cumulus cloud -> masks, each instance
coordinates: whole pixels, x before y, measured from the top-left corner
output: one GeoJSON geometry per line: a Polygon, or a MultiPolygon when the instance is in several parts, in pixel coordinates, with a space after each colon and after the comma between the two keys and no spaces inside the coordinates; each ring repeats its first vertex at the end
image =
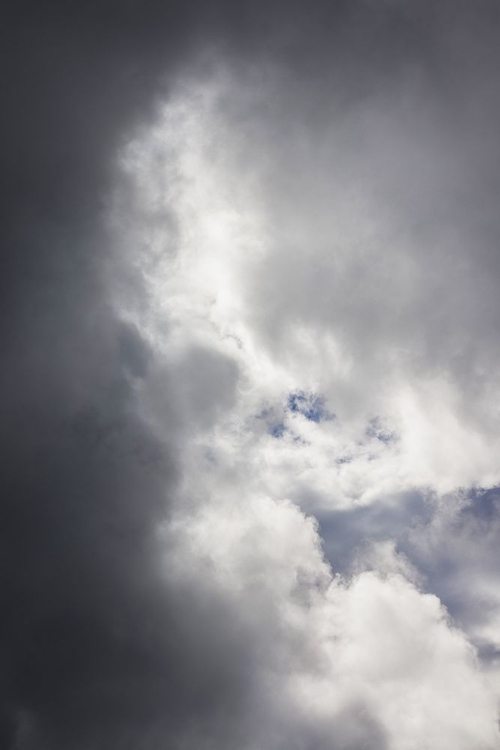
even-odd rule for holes
{"type": "MultiPolygon", "coordinates": [[[[444,181],[452,155],[440,143],[432,105],[427,100],[416,127],[407,127],[422,101],[418,84],[402,102],[369,97],[346,112],[337,111],[335,101],[311,119],[291,81],[272,66],[236,73],[224,65],[210,71],[184,77],[149,131],[143,131],[124,149],[121,164],[135,211],[125,222],[139,223],[141,236],[154,227],[139,262],[123,231],[121,194],[117,194],[111,224],[120,239],[120,251],[140,264],[149,305],[135,311],[118,295],[117,308],[137,325],[161,360],[177,402],[183,476],[171,522],[164,529],[170,577],[203,583],[225,601],[255,653],[251,676],[253,691],[268,698],[251,709],[262,732],[250,742],[307,748],[310,743],[338,747],[496,747],[496,689],[481,671],[472,645],[451,622],[437,596],[421,592],[431,579],[419,571],[418,528],[433,528],[440,511],[415,509],[413,548],[408,541],[406,497],[417,490],[437,498],[463,486],[497,483],[496,443],[482,385],[491,397],[495,374],[454,355],[474,344],[477,358],[495,356],[487,333],[482,344],[474,340],[480,320],[460,303],[465,293],[477,295],[485,282],[482,265],[475,265],[465,236],[450,258],[442,220],[430,222],[420,237],[414,225],[432,211],[427,190],[436,198],[435,176],[444,181]],[[324,558],[317,526],[305,513],[360,513],[373,507],[352,524],[351,568],[346,578],[335,577],[324,558]],[[408,195],[400,194],[397,214],[391,204],[402,181],[414,176],[418,159],[423,162],[408,195]],[[388,156],[393,163],[375,180],[388,156]],[[371,127],[369,142],[359,137],[371,127]]],[[[155,407],[156,391],[146,377],[138,396],[147,417],[161,434],[163,421],[155,407]]]]}
{"type": "Polygon", "coordinates": [[[273,747],[431,747],[437,743],[444,747],[497,746],[496,695],[479,669],[475,654],[463,633],[452,627],[438,597],[420,592],[401,572],[361,572],[348,579],[333,576],[323,558],[315,525],[289,503],[232,494],[228,497],[204,498],[203,508],[170,526],[176,549],[170,575],[202,580],[231,604],[240,630],[253,648],[252,683],[259,702],[252,706],[252,716],[259,729],[253,732],[249,747],[271,742],[273,747]]]}
{"type": "Polygon", "coordinates": [[[407,92],[396,80],[392,97],[370,97],[344,110],[334,101],[310,115],[302,100],[302,88],[271,67],[237,76],[225,69],[182,82],[150,131],[129,144],[122,161],[135,183],[136,219],[154,230],[143,262],[156,319],[139,323],[156,346],[178,352],[203,345],[234,363],[241,376],[236,401],[217,437],[246,441],[257,462],[262,454],[274,465],[265,481],[291,482],[278,493],[298,496],[301,479],[319,504],[366,503],[378,495],[420,487],[444,493],[467,485],[492,486],[497,482],[495,418],[496,388],[494,360],[498,357],[493,331],[485,330],[485,304],[493,319],[497,304],[482,262],[475,261],[467,219],[458,217],[457,173],[464,165],[449,166],[461,156],[445,143],[427,90],[416,85],[407,92]],[[175,232],[150,219],[168,213],[175,232]],[[456,226],[435,217],[437,213],[456,213],[456,226]],[[310,411],[298,407],[298,398],[309,399],[310,411]],[[325,411],[313,414],[316,403],[325,411]],[[416,232],[416,221],[426,227],[416,232]]]}
{"type": "Polygon", "coordinates": [[[332,3],[310,11],[300,2],[255,3],[245,8],[220,0],[214,3],[86,4],[69,13],[52,1],[36,13],[24,4],[9,12],[5,45],[17,74],[6,88],[9,119],[4,179],[6,256],[1,303],[5,307],[2,385],[4,474],[0,520],[3,562],[0,589],[7,613],[0,626],[0,741],[12,750],[191,749],[397,750],[498,748],[498,568],[494,562],[498,531],[498,402],[496,151],[498,85],[494,77],[499,16],[491,3],[332,3]]]}

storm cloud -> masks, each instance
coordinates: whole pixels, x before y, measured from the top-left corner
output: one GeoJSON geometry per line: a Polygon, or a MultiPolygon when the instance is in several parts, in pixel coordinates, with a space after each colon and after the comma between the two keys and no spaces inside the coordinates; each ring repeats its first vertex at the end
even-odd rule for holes
{"type": "Polygon", "coordinates": [[[493,2],[230,3],[11,3],[3,25],[2,220],[2,411],[0,740],[12,750],[211,748],[334,750],[499,747],[498,716],[499,509],[498,504],[498,246],[499,14],[493,2]]]}

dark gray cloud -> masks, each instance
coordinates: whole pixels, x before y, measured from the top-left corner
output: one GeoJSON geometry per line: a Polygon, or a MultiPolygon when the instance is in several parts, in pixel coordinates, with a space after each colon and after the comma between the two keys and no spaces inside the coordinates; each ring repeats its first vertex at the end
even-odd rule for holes
{"type": "MultiPolygon", "coordinates": [[[[185,423],[208,425],[236,398],[238,370],[231,360],[196,346],[163,379],[162,359],[137,327],[120,319],[109,298],[109,277],[127,273],[103,223],[109,194],[114,190],[116,154],[132,132],[151,120],[177,73],[209,47],[236,67],[268,58],[292,72],[299,82],[289,96],[302,96],[301,107],[321,119],[323,103],[332,96],[346,108],[368,96],[384,95],[416,67],[443,103],[438,115],[453,139],[466,142],[471,181],[463,192],[475,218],[470,233],[493,211],[497,185],[495,158],[486,159],[496,140],[498,85],[496,80],[498,12],[492,3],[373,3],[219,2],[10,3],[2,22],[2,255],[0,286],[2,465],[0,527],[2,620],[0,624],[0,743],[16,750],[131,748],[295,747],[299,750],[386,747],[385,731],[372,705],[354,701],[334,722],[291,717],[285,699],[279,717],[255,695],[255,666],[281,637],[245,628],[232,601],[201,575],[177,584],[168,573],[172,560],[159,530],[172,511],[179,486],[185,423]],[[159,432],[138,404],[141,387],[151,416],[162,398],[165,432],[159,432]],[[462,113],[465,96],[469,108],[457,126],[454,107],[462,113]]],[[[360,528],[398,528],[399,516],[371,509],[356,526],[345,516],[342,545],[359,540],[360,528]]],[[[495,226],[478,250],[489,273],[498,271],[495,226]]],[[[407,192],[399,195],[402,213],[416,200],[409,178],[407,192]]],[[[484,302],[487,325],[493,329],[497,307],[484,302]]],[[[133,279],[128,290],[140,297],[141,285],[133,279]]]]}
{"type": "MultiPolygon", "coordinates": [[[[129,8],[51,3],[36,6],[22,3],[11,7],[4,19],[2,37],[3,60],[2,191],[2,436],[1,577],[2,747],[32,748],[158,746],[161,724],[161,742],[190,727],[195,737],[215,722],[222,702],[231,707],[240,691],[239,662],[227,663],[220,653],[230,642],[211,604],[188,600],[188,593],[172,592],[163,579],[155,527],[167,514],[176,468],[165,447],[139,417],[134,404],[134,384],[149,368],[149,349],[134,329],[118,321],[107,302],[102,281],[109,251],[101,217],[113,156],[124,130],[152,109],[158,79],[186,47],[191,23],[179,6],[129,8]]],[[[244,662],[244,645],[234,647],[244,662]]]]}

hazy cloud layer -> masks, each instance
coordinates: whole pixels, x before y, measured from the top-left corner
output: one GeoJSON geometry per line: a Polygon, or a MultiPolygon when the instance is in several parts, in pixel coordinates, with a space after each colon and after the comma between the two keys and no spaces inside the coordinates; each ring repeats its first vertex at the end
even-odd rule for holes
{"type": "Polygon", "coordinates": [[[4,224],[2,416],[3,479],[1,511],[2,591],[0,741],[15,750],[186,749],[474,750],[498,747],[499,674],[498,467],[498,229],[498,12],[493,4],[392,2],[235,4],[167,3],[12,6],[5,23],[4,224]]]}

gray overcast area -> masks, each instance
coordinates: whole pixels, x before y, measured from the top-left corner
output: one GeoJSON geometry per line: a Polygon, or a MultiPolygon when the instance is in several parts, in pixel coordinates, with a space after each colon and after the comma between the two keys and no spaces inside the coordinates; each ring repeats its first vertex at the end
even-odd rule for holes
{"type": "Polygon", "coordinates": [[[500,208],[500,7],[492,0],[201,1],[18,2],[4,8],[1,27],[2,83],[2,267],[0,278],[2,461],[0,503],[0,747],[12,750],[500,750],[500,208]]]}

